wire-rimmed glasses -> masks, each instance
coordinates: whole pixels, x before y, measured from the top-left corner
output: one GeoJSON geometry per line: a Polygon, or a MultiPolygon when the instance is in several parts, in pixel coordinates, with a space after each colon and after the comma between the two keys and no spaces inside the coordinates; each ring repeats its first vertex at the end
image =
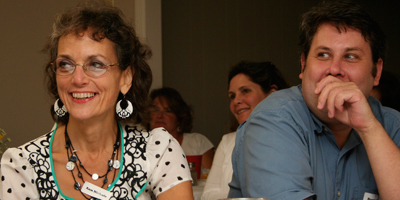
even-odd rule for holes
{"type": "Polygon", "coordinates": [[[83,64],[77,64],[72,61],[73,60],[65,59],[57,59],[55,63],[50,63],[53,65],[53,69],[57,75],[64,76],[68,76],[74,73],[75,70],[77,65],[78,65],[82,66],[85,73],[87,75],[91,77],[99,77],[103,75],[108,69],[108,67],[119,65],[118,63],[112,64],[107,65],[102,62],[98,60],[90,60],[86,62],[83,64]]]}

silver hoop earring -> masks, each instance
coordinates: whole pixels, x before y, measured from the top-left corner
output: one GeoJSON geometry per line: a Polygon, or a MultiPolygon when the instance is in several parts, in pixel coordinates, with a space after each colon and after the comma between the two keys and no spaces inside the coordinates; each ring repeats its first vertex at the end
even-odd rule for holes
{"type": "Polygon", "coordinates": [[[130,117],[133,112],[133,108],[132,103],[128,100],[126,99],[125,94],[124,96],[121,100],[117,102],[116,107],[116,113],[119,117],[124,119],[130,117]]]}
{"type": "Polygon", "coordinates": [[[54,110],[58,117],[63,117],[67,112],[67,111],[64,105],[60,99],[57,99],[54,104],[54,110]]]}

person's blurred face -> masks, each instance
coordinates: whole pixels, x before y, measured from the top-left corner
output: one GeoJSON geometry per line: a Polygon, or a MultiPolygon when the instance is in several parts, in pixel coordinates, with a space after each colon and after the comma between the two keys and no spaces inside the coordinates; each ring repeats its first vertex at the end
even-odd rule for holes
{"type": "Polygon", "coordinates": [[[151,117],[150,128],[152,129],[160,127],[164,127],[169,133],[175,133],[176,130],[177,132],[178,123],[177,116],[173,113],[164,97],[161,96],[157,97],[153,100],[153,104],[151,110],[151,117]]]}
{"type": "Polygon", "coordinates": [[[91,77],[86,74],[81,64],[86,63],[101,63],[108,65],[118,63],[118,60],[115,51],[113,42],[105,38],[97,42],[90,37],[90,32],[86,31],[83,36],[72,33],[62,36],[59,41],[58,47],[57,62],[62,67],[68,67],[73,63],[78,64],[72,74],[62,76],[57,74],[56,78],[58,91],[60,98],[64,104],[71,118],[78,120],[102,120],[106,118],[115,118],[115,107],[118,95],[120,91],[125,93],[130,89],[131,74],[130,70],[121,71],[118,66],[110,66],[105,73],[98,77],[91,77]]]}
{"type": "Polygon", "coordinates": [[[302,81],[302,90],[303,96],[307,105],[314,114],[321,118],[327,119],[327,111],[325,107],[322,111],[317,109],[318,99],[319,96],[314,93],[317,84],[323,79],[329,76],[332,76],[343,82],[354,82],[367,98],[368,97],[374,85],[378,85],[382,68],[383,59],[379,59],[376,65],[373,63],[371,50],[369,44],[359,30],[347,26],[347,31],[342,30],[339,32],[336,27],[329,24],[321,24],[314,37],[307,58],[304,57],[304,53],[301,57],[302,72],[299,76],[302,81]],[[377,73],[376,77],[372,77],[372,69],[377,66],[377,73]]]}
{"type": "Polygon", "coordinates": [[[246,121],[252,111],[257,105],[259,103],[271,93],[276,90],[271,90],[268,94],[264,93],[261,86],[251,81],[247,75],[240,73],[233,77],[230,82],[229,87],[228,95],[230,100],[230,109],[232,113],[240,124],[246,121]]]}

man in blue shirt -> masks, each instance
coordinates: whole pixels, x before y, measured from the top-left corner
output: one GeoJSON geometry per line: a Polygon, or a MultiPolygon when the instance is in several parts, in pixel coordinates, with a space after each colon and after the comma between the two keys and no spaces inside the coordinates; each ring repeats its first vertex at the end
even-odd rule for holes
{"type": "Polygon", "coordinates": [[[349,2],[333,1],[324,3],[304,14],[300,29],[301,72],[299,76],[302,81],[301,85],[273,93],[256,107],[246,122],[241,125],[237,132],[236,145],[232,155],[234,173],[230,187],[229,197],[265,197],[271,199],[333,199],[395,199],[400,197],[400,116],[399,112],[381,105],[377,99],[369,96],[373,86],[378,85],[382,70],[386,47],[385,35],[375,21],[357,5],[349,2]]]}

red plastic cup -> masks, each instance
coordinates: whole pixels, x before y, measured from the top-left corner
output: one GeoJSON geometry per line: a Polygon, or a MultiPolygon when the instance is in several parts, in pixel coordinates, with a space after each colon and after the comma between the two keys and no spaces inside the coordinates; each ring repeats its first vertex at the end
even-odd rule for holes
{"type": "Polygon", "coordinates": [[[200,179],[201,175],[201,167],[202,155],[186,155],[186,156],[188,163],[192,162],[195,163],[195,169],[197,173],[197,178],[200,179]]]}

